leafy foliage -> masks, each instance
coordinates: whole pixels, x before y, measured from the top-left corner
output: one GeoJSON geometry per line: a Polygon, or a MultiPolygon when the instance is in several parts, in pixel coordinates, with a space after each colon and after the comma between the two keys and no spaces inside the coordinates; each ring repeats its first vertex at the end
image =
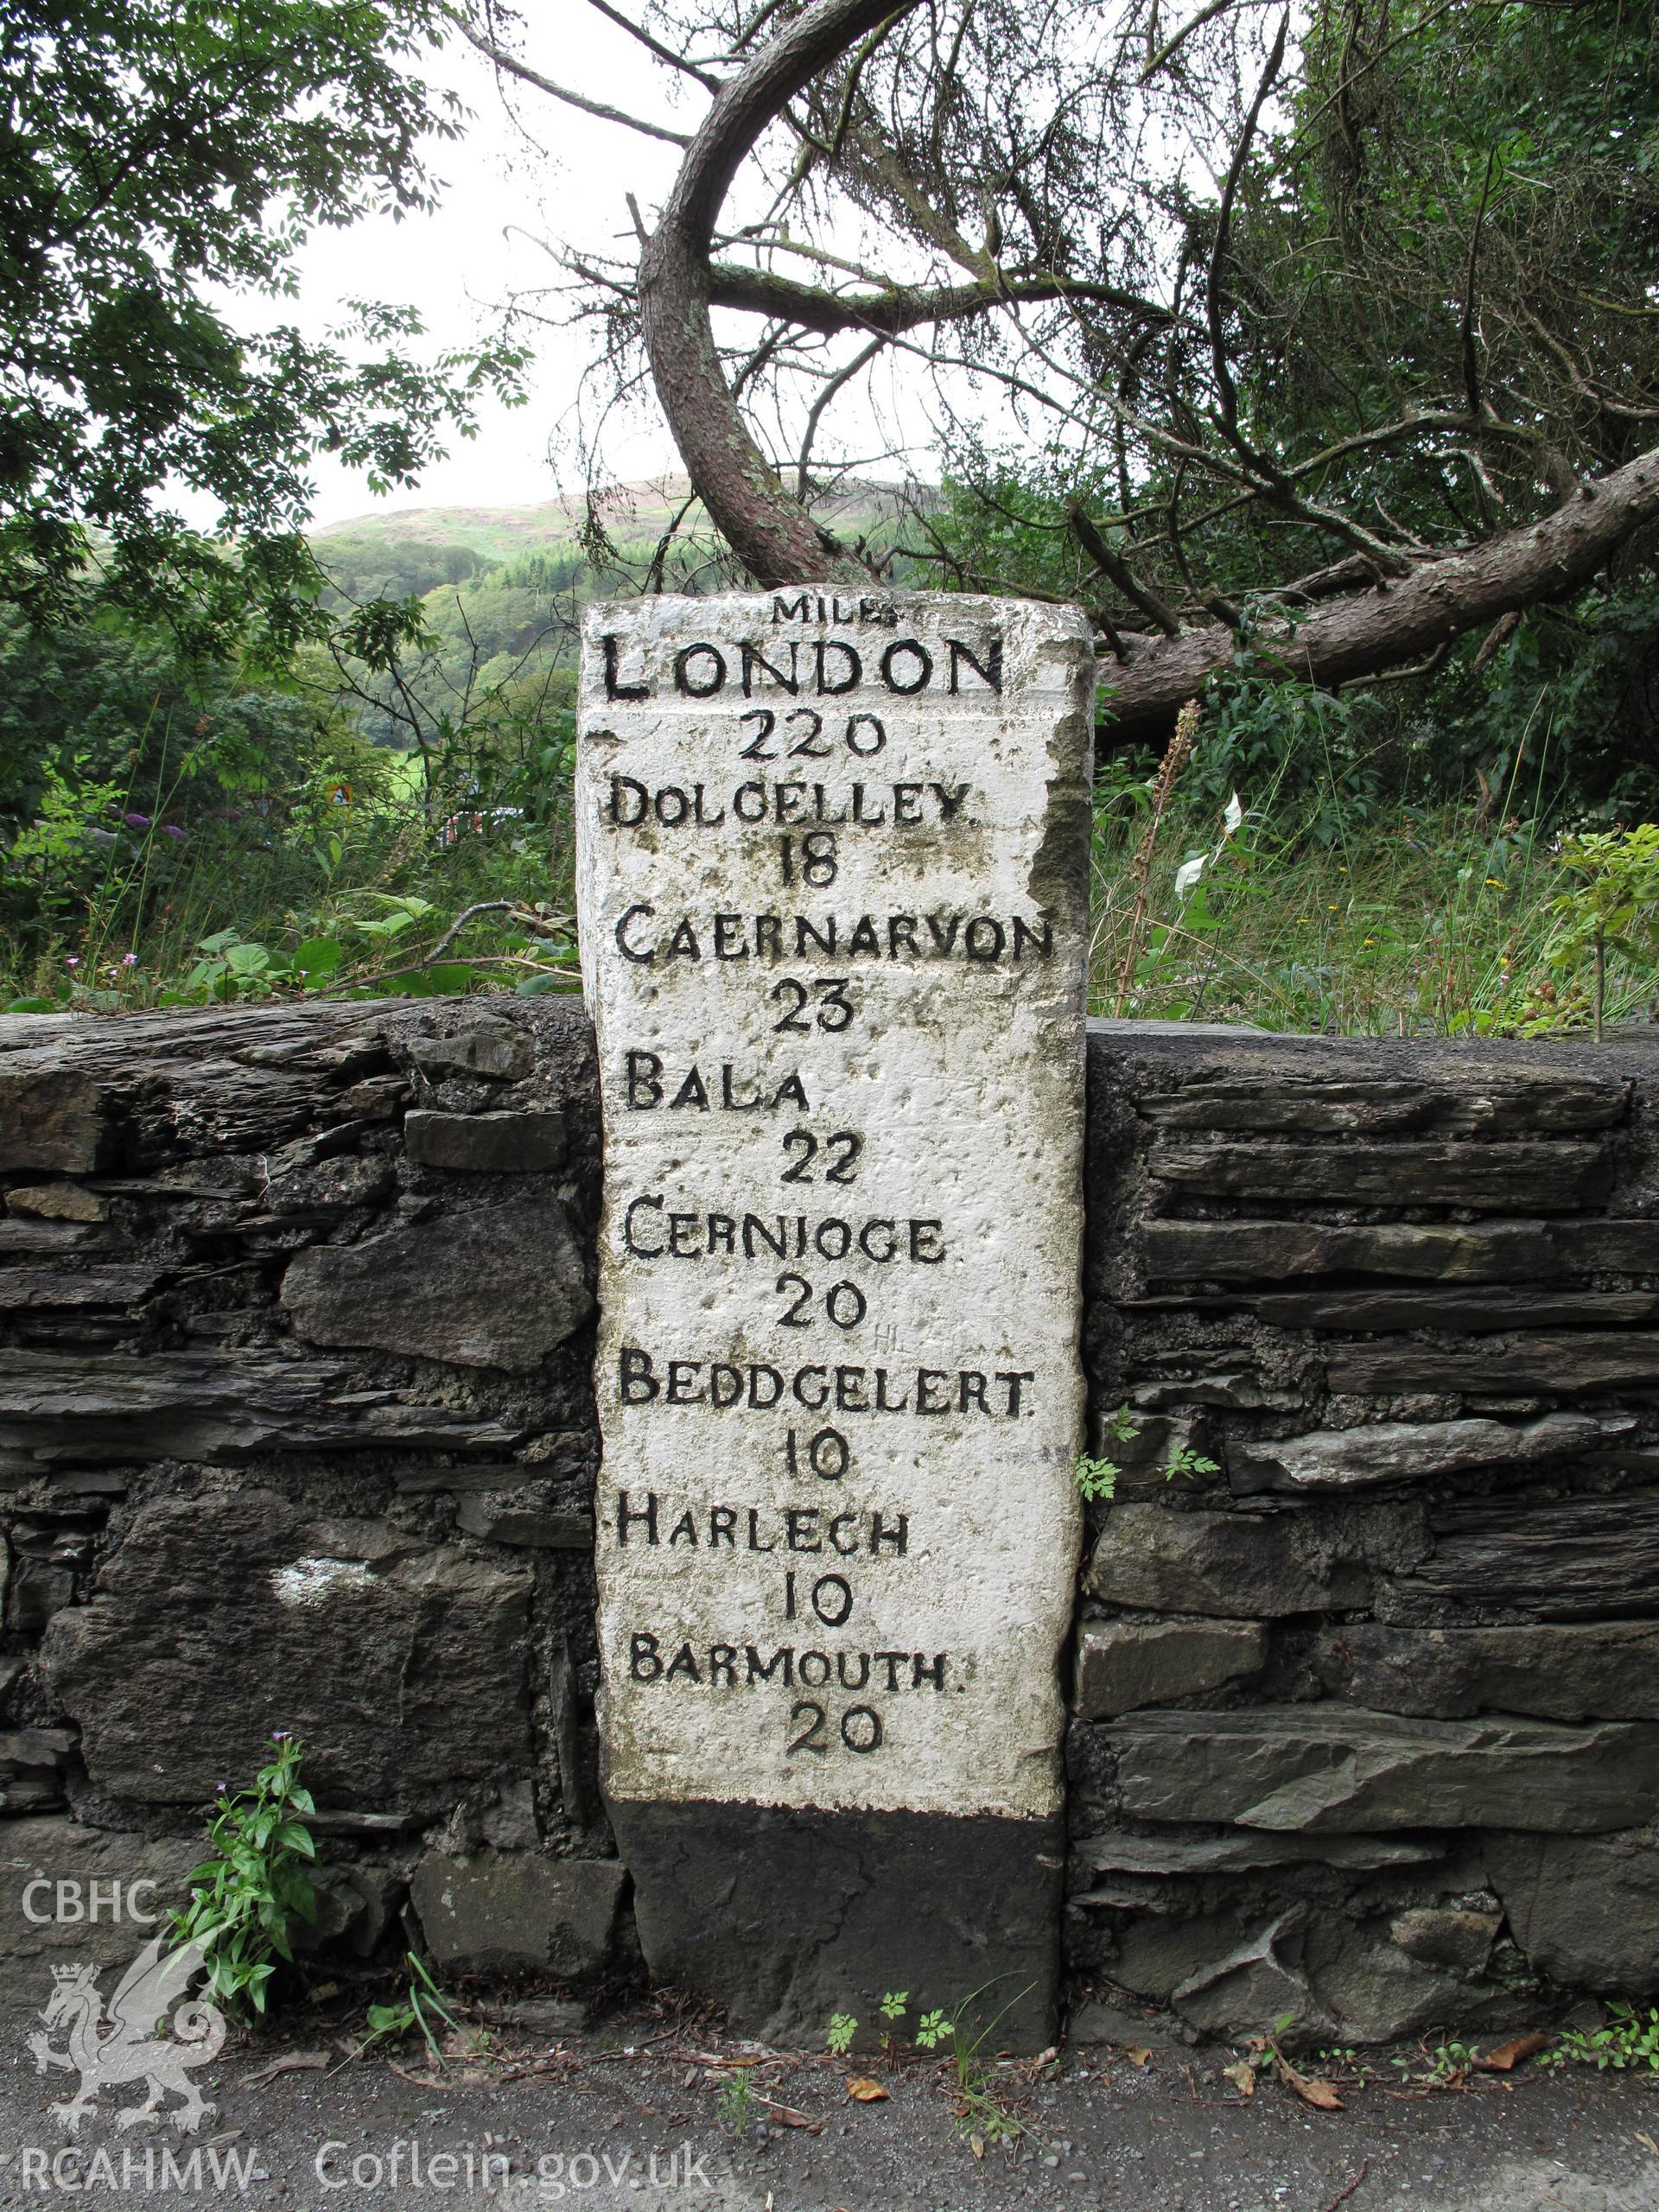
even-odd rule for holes
{"type": "Polygon", "coordinates": [[[0,137],[0,317],[9,335],[0,366],[0,598],[58,623],[98,600],[167,617],[197,649],[237,634],[252,616],[275,652],[314,626],[318,579],[303,538],[313,454],[333,451],[379,489],[414,481],[446,428],[467,435],[482,393],[514,397],[524,354],[505,344],[421,363],[410,350],[422,327],[411,310],[360,300],[333,343],[308,342],[293,326],[238,332],[226,304],[238,296],[291,291],[296,251],[316,226],[342,226],[372,208],[421,209],[432,197],[422,142],[457,130],[454,101],[434,99],[413,65],[438,36],[442,11],[424,0],[391,9],[362,0],[24,0],[10,12],[1,67],[7,103],[0,137]],[[174,508],[182,493],[202,494],[219,509],[226,540],[204,539],[174,508]]]}
{"type": "Polygon", "coordinates": [[[267,1985],[279,1961],[292,1961],[292,1923],[315,1920],[315,1897],[305,1869],[316,1854],[304,1817],[315,1812],[314,1801],[298,1778],[303,1748],[296,1738],[279,1732],[272,1738],[276,1753],[247,1790],[219,1796],[208,1834],[215,1855],[192,1871],[190,1904],[172,1916],[175,1942],[200,1944],[209,1970],[208,1994],[262,2015],[267,2004],[267,1985]]]}

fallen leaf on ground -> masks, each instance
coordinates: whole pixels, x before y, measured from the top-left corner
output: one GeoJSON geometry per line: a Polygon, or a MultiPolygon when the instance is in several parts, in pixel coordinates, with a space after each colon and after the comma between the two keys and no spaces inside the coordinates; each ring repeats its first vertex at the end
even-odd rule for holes
{"type": "Polygon", "coordinates": [[[1542,2032],[1533,2032],[1512,2039],[1475,2058],[1473,2063],[1478,2070],[1509,2072],[1516,2065],[1546,2047],[1548,2038],[1542,2032]]]}
{"type": "Polygon", "coordinates": [[[889,2093],[885,2087],[868,2076],[849,2075],[846,2079],[849,2096],[853,2100],[863,2102],[889,2101],[889,2093]]]}
{"type": "Polygon", "coordinates": [[[1145,2067],[1148,2063],[1152,2055],[1151,2051],[1147,2047],[1126,2047],[1123,2054],[1135,2067],[1145,2067]]]}
{"type": "Polygon", "coordinates": [[[336,1981],[328,1981],[307,1991],[307,2001],[314,2005],[320,2005],[338,1997],[340,1993],[340,1985],[336,1981]]]}
{"type": "Polygon", "coordinates": [[[330,2063],[326,2050],[283,2053],[245,2078],[243,2086],[249,2088],[263,2086],[280,2075],[303,2070],[324,2070],[330,2063]]]}
{"type": "Polygon", "coordinates": [[[1323,2110],[1343,2109],[1343,2101],[1333,2084],[1322,2079],[1305,2076],[1281,2057],[1278,2060],[1277,2069],[1281,2082],[1309,2106],[1323,2110]]]}
{"type": "Polygon", "coordinates": [[[1653,2137],[1638,2130],[1634,2137],[1637,2141],[1653,2154],[1659,2157],[1659,2141],[1656,2141],[1653,2137]]]}
{"type": "Polygon", "coordinates": [[[815,2119],[776,2101],[757,2094],[753,2100],[766,2109],[770,2117],[786,2126],[818,2133],[826,2124],[826,2116],[815,2119]]]}
{"type": "Polygon", "coordinates": [[[976,2160],[982,2160],[985,2153],[985,2144],[982,2136],[976,2133],[970,2134],[969,2139],[969,2147],[972,2154],[976,2160]]]}
{"type": "Polygon", "coordinates": [[[1243,2060],[1222,2069],[1223,2077],[1234,2084],[1242,2097],[1249,2098],[1255,2094],[1256,2081],[1255,2069],[1248,2062],[1243,2060]]]}

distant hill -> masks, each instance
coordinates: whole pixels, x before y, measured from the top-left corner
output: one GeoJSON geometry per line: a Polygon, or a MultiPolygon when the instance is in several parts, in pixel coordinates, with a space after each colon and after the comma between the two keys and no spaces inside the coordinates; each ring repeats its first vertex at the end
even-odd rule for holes
{"type": "MultiPolygon", "coordinates": [[[[527,553],[564,556],[586,567],[582,537],[588,505],[582,493],[569,493],[523,507],[448,506],[365,513],[313,531],[312,540],[326,566],[359,577],[378,567],[412,579],[403,588],[421,591],[477,575],[488,564],[509,564],[527,553]],[[467,557],[435,565],[434,557],[448,552],[467,557]]],[[[613,488],[595,503],[607,537],[626,558],[647,557],[690,495],[685,475],[670,475],[613,488]]],[[[890,535],[896,518],[897,494],[888,487],[859,483],[819,502],[817,511],[827,524],[849,537],[890,535]]],[[[691,544],[709,545],[714,535],[699,502],[682,524],[679,537],[691,544]]]]}
{"type": "MultiPolygon", "coordinates": [[[[588,501],[578,493],[519,507],[448,506],[365,514],[316,531],[311,541],[332,587],[324,602],[338,608],[384,598],[421,600],[427,641],[404,665],[399,683],[365,673],[346,711],[365,737],[400,750],[410,744],[410,712],[422,717],[427,741],[438,744],[460,717],[528,717],[537,726],[568,702],[574,677],[581,608],[594,599],[639,589],[659,541],[688,500],[689,479],[671,476],[616,488],[597,504],[609,554],[587,539],[588,501]]],[[[898,540],[899,495],[884,486],[856,484],[817,506],[822,519],[845,537],[891,545],[898,540]]],[[[664,576],[666,589],[718,589],[728,571],[715,561],[716,537],[699,504],[681,524],[664,576]]]]}

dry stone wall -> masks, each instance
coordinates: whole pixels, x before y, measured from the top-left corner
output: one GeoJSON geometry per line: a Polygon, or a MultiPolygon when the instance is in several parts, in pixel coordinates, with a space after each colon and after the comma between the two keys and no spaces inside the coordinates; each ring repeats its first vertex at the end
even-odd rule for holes
{"type": "MultiPolygon", "coordinates": [[[[1118,1465],[1115,1498],[1090,1507],[1068,1678],[1068,1861],[1062,1934],[1083,2034],[1144,2042],[1296,2019],[1326,2041],[1529,2024],[1582,1994],[1659,1993],[1659,1039],[1524,1047],[1368,1042],[1098,1024],[1090,1030],[1086,1338],[1092,1452],[1118,1465]]],[[[420,1936],[444,1970],[588,1986],[637,1969],[629,1890],[597,1787],[592,1501],[598,1459],[591,1377],[601,1134],[591,1033],[574,1000],[219,1010],[105,1022],[0,1020],[0,2001],[37,2008],[48,1961],[130,1957],[130,1927],[85,1916],[93,1883],[150,1881],[163,1903],[196,1859],[206,1801],[251,1773],[273,1727],[304,1736],[326,1862],[321,1941],[364,1958],[420,1936]]]]}
{"type": "Polygon", "coordinates": [[[1113,1503],[1092,1508],[1075,1656],[1067,1949],[1100,2034],[1154,2007],[1168,2028],[1224,2031],[1293,2014],[1304,2031],[1346,2041],[1534,2021],[1551,1996],[1574,1990],[1651,1994],[1659,1986],[1659,1172],[1653,1124],[1659,1049],[1641,1034],[1591,1047],[1363,1042],[1100,1024],[1091,1040],[1088,1350],[1095,1451],[1122,1467],[1113,1503]]]}
{"type": "Polygon", "coordinates": [[[0,1026],[0,1515],[7,1585],[0,1671],[0,1996],[39,2004],[30,1960],[132,1945],[131,1929],[48,1917],[60,1881],[72,1902],[124,1877],[173,1884],[199,1857],[202,1809],[219,1786],[250,1779],[273,1728],[302,1736],[327,1860],[321,1935],[364,1954],[401,1941],[409,1899],[434,1957],[497,1971],[594,1980],[614,1967],[624,1882],[596,1789],[592,1497],[596,1455],[590,1378],[599,1134],[591,1038],[579,1002],[544,1000],[502,1007],[416,1004],[219,1011],[101,1024],[16,1019],[0,1026]]]}

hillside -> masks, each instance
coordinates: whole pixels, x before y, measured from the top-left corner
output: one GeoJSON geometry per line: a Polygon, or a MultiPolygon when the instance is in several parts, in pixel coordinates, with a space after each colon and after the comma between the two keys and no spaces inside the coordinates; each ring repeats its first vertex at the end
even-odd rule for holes
{"type": "MultiPolygon", "coordinates": [[[[418,594],[536,556],[535,573],[557,590],[575,587],[578,597],[587,596],[596,581],[585,539],[589,512],[586,495],[576,492],[521,507],[448,506],[365,513],[317,530],[311,543],[345,595],[359,600],[382,588],[418,594]]],[[[690,487],[685,475],[670,475],[616,487],[596,502],[598,516],[624,569],[648,563],[661,537],[684,506],[690,487]]],[[[817,510],[828,524],[849,537],[891,536],[896,516],[896,495],[886,486],[858,483],[821,500],[817,510]]],[[[686,518],[675,543],[696,561],[708,557],[714,537],[699,503],[686,518]]]]}

